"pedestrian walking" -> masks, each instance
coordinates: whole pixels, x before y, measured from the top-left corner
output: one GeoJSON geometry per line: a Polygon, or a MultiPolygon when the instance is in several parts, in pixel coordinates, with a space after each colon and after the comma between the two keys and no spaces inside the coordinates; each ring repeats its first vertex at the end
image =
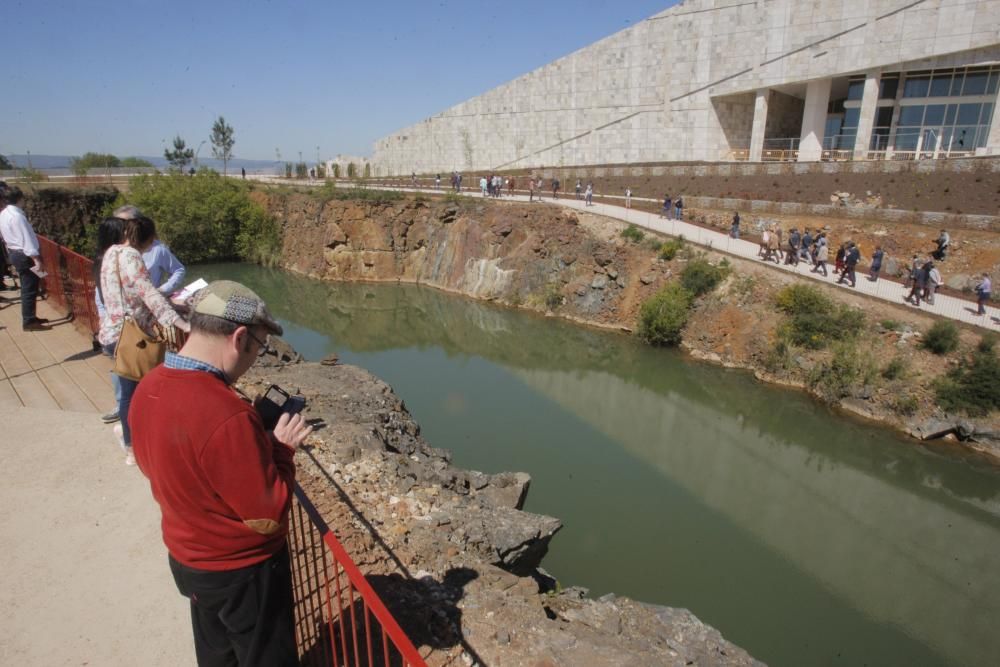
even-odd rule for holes
{"type": "Polygon", "coordinates": [[[558,199],[558,192],[560,188],[560,182],[558,178],[553,178],[552,183],[552,194],[554,200],[558,199]]]}
{"type": "Polygon", "coordinates": [[[850,281],[850,285],[852,288],[856,287],[856,275],[855,273],[856,267],[860,260],[860,251],[857,245],[853,242],[848,242],[844,258],[844,268],[837,282],[841,284],[845,279],[850,281]]]}
{"type": "Polygon", "coordinates": [[[576,199],[578,200],[582,199],[582,182],[578,179],[576,182],[575,189],[576,199]]]}
{"type": "Polygon", "coordinates": [[[684,205],[682,197],[678,196],[674,204],[675,208],[676,220],[683,220],[683,211],[684,205]]]}
{"type": "Polygon", "coordinates": [[[630,210],[631,206],[631,202],[632,192],[630,187],[626,187],[625,192],[625,208],[630,210]]]}
{"type": "Polygon", "coordinates": [[[809,230],[805,229],[802,237],[800,249],[800,258],[804,260],[809,258],[812,251],[814,240],[809,230]]]}
{"type": "Polygon", "coordinates": [[[440,190],[441,178],[440,174],[438,173],[435,178],[435,190],[440,190]]]}
{"type": "Polygon", "coordinates": [[[660,218],[672,219],[673,215],[672,199],[670,195],[666,194],[664,197],[663,208],[660,218]]]}
{"type": "Polygon", "coordinates": [[[950,245],[950,236],[946,230],[942,229],[940,232],[939,237],[935,240],[936,248],[932,255],[933,259],[940,261],[944,260],[948,249],[950,245]]]}
{"type": "Polygon", "coordinates": [[[878,280],[883,261],[884,253],[881,246],[877,245],[873,253],[869,274],[869,280],[875,282],[878,280]]]}
{"type": "Polygon", "coordinates": [[[536,183],[534,177],[529,177],[529,202],[533,202],[535,193],[536,183]]]}
{"type": "Polygon", "coordinates": [[[913,278],[911,290],[906,300],[919,308],[921,298],[923,296],[929,273],[929,261],[920,266],[913,273],[913,278]]]}
{"type": "Polygon", "coordinates": [[[811,272],[816,273],[821,272],[824,277],[828,277],[827,266],[829,248],[827,243],[825,243],[825,238],[821,237],[817,240],[814,261],[814,266],[811,272]]]}
{"type": "Polygon", "coordinates": [[[301,414],[282,413],[276,424],[265,427],[259,412],[232,387],[267,347],[269,336],[283,333],[261,299],[241,284],[217,280],[194,295],[190,336],[179,352],[167,354],[165,362],[147,373],[134,394],[132,416],[135,458],[161,511],[161,534],[168,551],[168,564],[180,595],[188,597],[196,658],[199,665],[291,666],[299,664],[295,635],[293,588],[287,539],[295,476],[294,454],[312,430],[301,414]]]}
{"type": "Polygon", "coordinates": [[[734,212],[731,224],[730,233],[731,238],[736,239],[740,239],[740,216],[738,212],[734,212]]]}
{"type": "Polygon", "coordinates": [[[592,203],[593,195],[593,186],[592,182],[588,182],[585,193],[586,206],[593,206],[593,201],[592,203]]]}
{"type": "Polygon", "coordinates": [[[841,243],[838,248],[835,255],[835,273],[840,274],[843,272],[846,253],[846,243],[841,243]]]}
{"type": "Polygon", "coordinates": [[[989,275],[983,272],[981,281],[977,285],[975,289],[977,294],[978,314],[981,315],[985,315],[986,313],[985,305],[989,300],[991,296],[991,281],[989,275]]]}
{"type": "Polygon", "coordinates": [[[801,237],[797,229],[793,227],[789,235],[785,263],[787,265],[797,266],[799,257],[801,237]]]}
{"type": "Polygon", "coordinates": [[[927,277],[924,289],[924,300],[930,305],[934,305],[934,299],[936,291],[942,282],[942,278],[939,269],[935,266],[933,262],[928,262],[929,269],[927,273],[927,277]]]}

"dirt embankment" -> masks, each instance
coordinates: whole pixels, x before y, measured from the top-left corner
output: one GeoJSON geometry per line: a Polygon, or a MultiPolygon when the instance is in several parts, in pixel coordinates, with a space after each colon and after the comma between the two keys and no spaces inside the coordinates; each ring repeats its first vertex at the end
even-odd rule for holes
{"type": "MultiPolygon", "coordinates": [[[[659,258],[652,242],[631,243],[620,237],[624,224],[599,216],[517,203],[405,199],[381,204],[342,200],[323,201],[307,194],[267,194],[266,206],[284,223],[283,267],[324,280],[400,281],[420,283],[478,298],[493,300],[607,328],[634,330],[642,303],[679,275],[695,250],[681,253],[671,262],[659,258]]],[[[795,278],[755,263],[730,259],[735,270],[715,292],[697,301],[683,333],[684,345],[695,356],[726,365],[751,369],[763,380],[801,387],[826,400],[924,439],[957,429],[973,448],[1000,458],[1000,422],[995,417],[973,421],[944,413],[936,404],[931,385],[969,353],[981,337],[975,330],[963,328],[959,350],[943,357],[923,350],[919,341],[934,319],[908,308],[874,301],[830,287],[819,287],[836,301],[850,303],[868,314],[861,335],[863,356],[853,382],[831,388],[828,369],[836,365],[829,350],[788,349],[779,345],[779,331],[787,319],[775,306],[775,293],[795,278]],[[891,362],[894,371],[883,372],[891,362]]],[[[710,261],[719,262],[722,256],[709,254],[710,261]]]]}

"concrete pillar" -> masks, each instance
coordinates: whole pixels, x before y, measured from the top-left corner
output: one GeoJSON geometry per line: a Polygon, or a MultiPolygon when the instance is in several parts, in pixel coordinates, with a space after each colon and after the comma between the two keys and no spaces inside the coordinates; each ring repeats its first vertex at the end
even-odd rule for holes
{"type": "Polygon", "coordinates": [[[802,127],[798,157],[799,162],[820,160],[831,87],[831,78],[808,82],[803,115],[802,127]]]}
{"type": "Polygon", "coordinates": [[[863,96],[859,116],[857,132],[853,152],[853,159],[865,159],[870,146],[871,138],[878,100],[880,84],[880,70],[867,73],[863,91],[863,96]]]}
{"type": "Polygon", "coordinates": [[[768,109],[769,93],[769,89],[759,89],[756,93],[752,131],[749,152],[749,161],[754,162],[760,162],[762,158],[768,109]]]}

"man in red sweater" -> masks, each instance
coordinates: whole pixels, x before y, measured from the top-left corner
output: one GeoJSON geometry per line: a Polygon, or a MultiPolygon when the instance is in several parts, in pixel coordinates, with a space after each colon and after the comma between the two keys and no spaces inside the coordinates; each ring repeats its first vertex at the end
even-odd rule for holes
{"type": "Polygon", "coordinates": [[[265,346],[269,335],[283,332],[259,297],[241,284],[217,280],[198,292],[192,302],[191,335],[181,350],[145,376],[135,392],[130,413],[135,461],[149,479],[152,493],[162,512],[162,530],[174,579],[181,594],[189,598],[197,659],[200,666],[281,666],[298,664],[294,633],[292,590],[286,538],[295,471],[293,454],[311,430],[300,415],[283,414],[272,432],[266,431],[256,410],[233,390],[230,385],[247,371],[265,346]]]}

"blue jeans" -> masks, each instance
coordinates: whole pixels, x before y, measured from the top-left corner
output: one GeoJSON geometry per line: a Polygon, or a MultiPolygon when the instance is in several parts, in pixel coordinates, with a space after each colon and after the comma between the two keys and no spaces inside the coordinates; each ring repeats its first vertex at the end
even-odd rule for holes
{"type": "Polygon", "coordinates": [[[675,212],[676,210],[675,219],[678,220],[682,220],[682,213],[683,209],[680,207],[676,207],[675,212]]]}
{"type": "Polygon", "coordinates": [[[22,324],[26,325],[36,320],[36,299],[39,291],[40,279],[31,269],[34,265],[34,261],[23,253],[12,249],[9,253],[9,260],[12,266],[17,270],[20,281],[22,324]]]}
{"type": "MultiPolygon", "coordinates": [[[[111,370],[110,375],[115,397],[116,407],[120,406],[122,392],[121,388],[120,377],[111,370]]],[[[114,360],[117,343],[114,344],[101,346],[104,354],[114,360]]]]}

